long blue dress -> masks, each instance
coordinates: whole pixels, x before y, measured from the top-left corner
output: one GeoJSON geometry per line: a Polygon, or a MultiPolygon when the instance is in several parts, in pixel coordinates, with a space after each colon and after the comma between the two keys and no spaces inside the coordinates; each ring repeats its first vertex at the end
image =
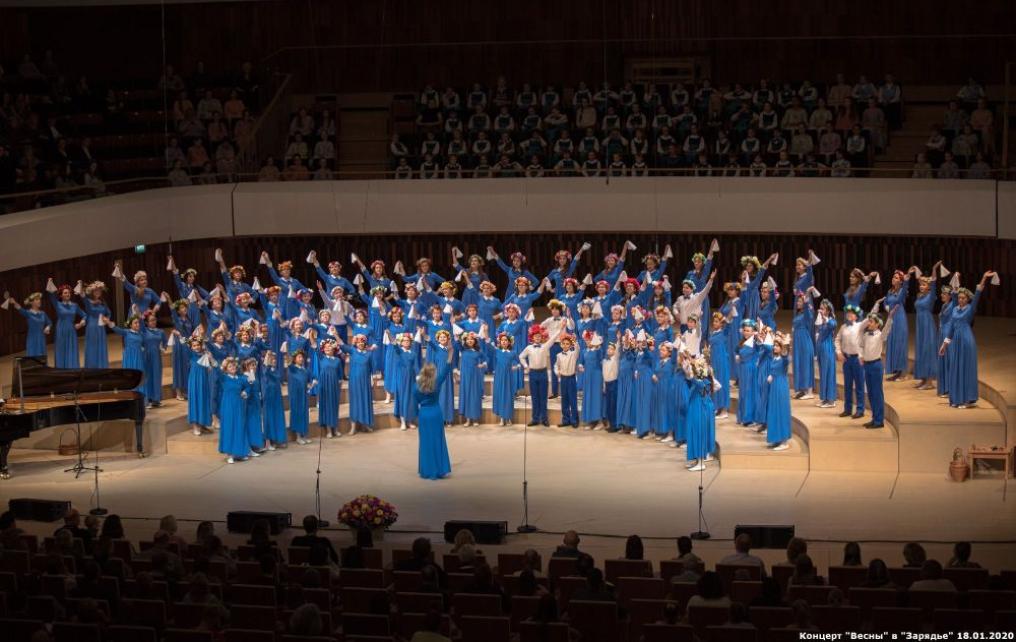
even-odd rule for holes
{"type": "Polygon", "coordinates": [[[688,379],[686,385],[689,391],[686,418],[686,431],[687,435],[686,456],[688,462],[703,458],[715,451],[715,409],[712,399],[712,378],[703,379],[693,377],[688,379]]]}
{"type": "Polygon", "coordinates": [[[310,381],[310,374],[306,367],[291,364],[287,369],[288,392],[290,415],[290,430],[299,437],[306,437],[309,429],[309,398],[307,388],[310,381]]]}
{"type": "Polygon", "coordinates": [[[818,327],[816,351],[819,365],[819,395],[820,401],[831,403],[835,402],[837,398],[837,392],[836,375],[837,365],[834,342],[837,328],[837,321],[831,317],[818,327]]]}
{"type": "Polygon", "coordinates": [[[623,348],[619,357],[617,386],[617,405],[616,420],[612,419],[612,425],[619,428],[632,429],[635,425],[635,416],[636,410],[634,374],[635,370],[635,350],[623,348]]]}
{"type": "Polygon", "coordinates": [[[756,376],[757,380],[758,391],[756,397],[756,407],[754,413],[757,422],[765,424],[767,417],[767,410],[770,384],[768,378],[773,352],[772,344],[764,342],[756,345],[756,349],[759,353],[756,376]]]}
{"type": "Polygon", "coordinates": [[[675,419],[676,423],[673,433],[674,440],[679,444],[687,442],[688,436],[688,425],[687,416],[690,391],[690,382],[680,372],[676,372],[672,378],[672,383],[674,391],[675,407],[675,419]]]}
{"type": "Polygon", "coordinates": [[[514,403],[517,386],[515,372],[520,366],[516,353],[513,349],[499,349],[494,351],[493,402],[493,412],[497,417],[510,423],[514,422],[514,403]]]}
{"type": "Polygon", "coordinates": [[[50,300],[56,311],[56,327],[54,343],[55,353],[55,367],[76,369],[80,367],[79,362],[77,332],[74,326],[77,318],[85,318],[85,314],[75,302],[61,302],[55,294],[49,293],[50,300]]]}
{"type": "Polygon", "coordinates": [[[175,330],[179,333],[174,342],[172,354],[172,387],[177,390],[185,390],[188,386],[190,365],[191,361],[190,354],[191,350],[187,344],[189,338],[194,331],[194,327],[189,316],[180,317],[175,309],[171,309],[171,315],[175,330]]]}
{"type": "Polygon", "coordinates": [[[756,319],[759,315],[761,302],[759,293],[761,284],[764,281],[767,270],[760,268],[745,286],[741,297],[743,301],[743,317],[746,319],[756,319]]]}
{"type": "MultiPolygon", "coordinates": [[[[216,367],[211,370],[210,375],[212,407],[212,414],[221,419],[221,415],[219,411],[219,407],[221,402],[222,391],[221,384],[222,372],[220,367],[216,367]]],[[[221,365],[224,359],[234,354],[234,344],[225,341],[222,345],[213,342],[208,343],[206,347],[215,362],[221,365]]]]}
{"type": "Polygon", "coordinates": [[[323,353],[319,355],[317,380],[318,379],[317,395],[318,415],[318,422],[321,427],[329,429],[333,433],[337,432],[338,427],[341,383],[341,378],[339,373],[340,359],[335,356],[328,356],[323,353]]]}
{"type": "Polygon", "coordinates": [[[778,298],[775,293],[770,292],[769,298],[765,300],[760,300],[758,316],[762,324],[773,329],[777,329],[776,313],[778,309],[778,298]]]}
{"type": "Polygon", "coordinates": [[[427,479],[439,479],[451,474],[451,463],[444,430],[445,418],[440,397],[440,390],[450,379],[451,366],[446,362],[436,364],[437,370],[435,390],[428,392],[423,392],[416,386],[414,395],[416,400],[419,432],[418,472],[421,477],[427,479]]]}
{"type": "Polygon", "coordinates": [[[886,295],[883,304],[885,310],[891,314],[892,322],[892,329],[886,342],[885,372],[890,374],[906,372],[908,365],[908,325],[905,308],[905,304],[909,288],[910,279],[904,279],[899,289],[894,292],[890,290],[886,295]]]}
{"type": "Polygon", "coordinates": [[[262,375],[263,379],[263,412],[264,436],[274,444],[284,443],[287,441],[284,404],[283,402],[280,370],[265,368],[262,375]]]}
{"type": "Polygon", "coordinates": [[[738,391],[737,424],[746,425],[756,422],[755,410],[757,405],[756,398],[759,392],[757,378],[759,354],[755,346],[755,339],[741,343],[738,349],[738,380],[740,384],[738,391]]]}
{"type": "Polygon", "coordinates": [[[635,372],[637,376],[633,385],[633,403],[635,414],[633,426],[636,430],[637,436],[642,437],[652,431],[652,417],[654,385],[652,379],[654,372],[654,359],[652,351],[646,350],[640,353],[636,350],[635,359],[635,372]]]}
{"type": "Polygon", "coordinates": [[[245,401],[241,395],[246,386],[246,378],[239,375],[230,375],[223,372],[220,379],[222,393],[220,405],[220,421],[219,452],[226,455],[239,458],[246,457],[251,450],[245,428],[245,401]]]}
{"type": "Polygon", "coordinates": [[[398,336],[408,331],[407,326],[403,323],[395,323],[389,319],[386,319],[385,324],[386,336],[390,336],[389,343],[383,345],[384,349],[383,374],[383,386],[385,391],[390,394],[394,395],[397,390],[398,385],[397,366],[397,353],[399,349],[398,340],[398,336]]]}
{"type": "MultiPolygon", "coordinates": [[[[122,337],[123,341],[122,364],[121,368],[136,370],[145,373],[144,352],[144,338],[142,332],[135,331],[117,326],[113,326],[112,331],[122,337]]],[[[135,390],[144,394],[145,390],[145,382],[143,377],[142,381],[135,390]]]]}
{"type": "Polygon", "coordinates": [[[598,348],[587,347],[583,348],[580,355],[580,363],[583,367],[583,375],[581,389],[582,393],[581,420],[587,423],[599,422],[605,418],[604,397],[604,385],[602,367],[604,352],[603,344],[598,348]]]}
{"type": "MultiPolygon", "coordinates": [[[[737,380],[737,364],[735,358],[738,351],[738,346],[741,336],[738,329],[741,319],[741,298],[733,299],[727,298],[721,306],[720,311],[728,321],[725,327],[725,334],[727,338],[727,352],[729,364],[727,372],[732,380],[737,380]]],[[[711,363],[715,373],[718,369],[716,363],[711,363]]]]}
{"type": "Polygon", "coordinates": [[[652,396],[652,413],[651,424],[656,435],[660,437],[674,433],[677,427],[677,415],[678,411],[673,380],[675,373],[673,359],[664,360],[656,358],[652,375],[656,380],[653,385],[652,396]]]}
{"type": "Polygon", "coordinates": [[[17,311],[25,318],[27,327],[27,333],[25,355],[29,357],[40,358],[44,361],[47,359],[47,354],[45,328],[52,326],[51,320],[45,312],[41,310],[37,311],[30,310],[20,306],[17,311]]]}
{"type": "MultiPolygon", "coordinates": [[[[937,342],[940,347],[944,338],[949,334],[952,320],[952,311],[955,307],[956,301],[956,294],[952,293],[948,302],[945,303],[940,310],[937,342]]],[[[938,356],[937,385],[937,394],[941,396],[948,394],[950,351],[947,349],[944,355],[938,356]]]]}
{"type": "Polygon", "coordinates": [[[768,371],[772,379],[769,388],[769,399],[767,405],[765,422],[767,427],[766,436],[768,442],[775,445],[791,439],[791,420],[790,397],[787,373],[789,362],[784,356],[773,356],[769,361],[768,371]]]}
{"type": "Polygon", "coordinates": [[[416,405],[414,397],[415,385],[415,379],[420,368],[420,356],[418,344],[414,343],[412,347],[407,350],[400,346],[396,346],[395,359],[395,376],[396,388],[393,399],[393,415],[407,423],[416,423],[416,405]]]}
{"type": "Polygon", "coordinates": [[[862,305],[868,286],[868,281],[864,280],[852,291],[849,289],[843,294],[845,305],[853,305],[859,307],[863,307],[862,305]]]}
{"type": "Polygon", "coordinates": [[[187,346],[179,344],[173,350],[186,354],[191,362],[188,372],[188,380],[186,388],[188,397],[188,422],[194,424],[208,428],[212,422],[212,395],[210,373],[216,366],[203,366],[198,363],[205,353],[199,353],[187,346]]]}
{"type": "Polygon", "coordinates": [[[349,356],[349,380],[348,385],[349,417],[350,421],[371,428],[374,422],[371,376],[372,360],[372,352],[379,351],[361,350],[345,344],[339,347],[349,356]]]}
{"type": "MultiPolygon", "coordinates": [[[[354,323],[354,334],[366,334],[368,338],[368,343],[383,347],[383,332],[388,321],[387,316],[388,306],[378,302],[376,298],[365,292],[361,297],[368,310],[368,322],[366,327],[354,323]]],[[[370,363],[372,374],[383,373],[384,365],[385,351],[380,349],[372,352],[370,363]]]]}
{"type": "Polygon", "coordinates": [[[87,319],[85,330],[85,349],[84,368],[109,368],[106,327],[99,323],[99,317],[112,318],[112,313],[106,304],[101,301],[95,302],[89,298],[82,298],[82,304],[87,319]]]}
{"type": "Polygon", "coordinates": [[[917,379],[930,379],[937,377],[938,363],[938,349],[940,345],[938,338],[938,332],[933,313],[936,297],[934,286],[934,280],[932,286],[927,292],[916,297],[914,306],[916,313],[915,357],[913,376],[917,379]]]}
{"type": "Polygon", "coordinates": [[[245,400],[244,421],[245,433],[249,447],[256,450],[262,450],[265,445],[265,438],[262,415],[262,393],[260,381],[256,378],[252,382],[245,376],[243,376],[245,383],[244,389],[248,396],[245,400]]]}
{"type": "Polygon", "coordinates": [[[801,392],[813,389],[815,384],[814,370],[815,360],[814,329],[814,319],[810,303],[805,305],[803,309],[795,311],[792,328],[793,352],[793,371],[794,389],[801,392]]]}
{"type": "Polygon", "coordinates": [[[160,329],[144,327],[142,331],[144,339],[144,369],[145,375],[144,379],[145,395],[149,403],[156,404],[162,403],[162,350],[167,344],[166,334],[160,329]]]}
{"type": "MultiPolygon", "coordinates": [[[[953,308],[949,333],[946,337],[951,340],[947,347],[947,352],[950,353],[948,390],[950,406],[975,403],[979,398],[978,381],[977,346],[971,326],[982,291],[979,287],[975,292],[972,301],[966,306],[957,305],[953,308]]],[[[890,336],[896,331],[894,326],[890,336]]]]}
{"type": "MultiPolygon", "coordinates": [[[[192,293],[196,290],[201,299],[207,301],[210,295],[209,292],[196,283],[192,285],[187,283],[181,276],[178,271],[173,274],[178,293],[180,299],[188,300],[192,293]]],[[[197,302],[189,302],[187,316],[190,320],[193,327],[200,323],[201,312],[200,307],[197,302]]]]}
{"type": "MultiPolygon", "coordinates": [[[[518,357],[527,344],[527,327],[525,322],[521,319],[511,320],[506,318],[498,327],[495,336],[504,333],[511,335],[514,339],[512,351],[517,361],[518,357]]],[[[524,373],[521,367],[513,370],[513,388],[515,392],[523,389],[525,384],[524,379],[524,373]]]]}
{"type": "Polygon", "coordinates": [[[128,294],[133,309],[130,313],[140,315],[159,304],[160,300],[159,296],[154,290],[149,287],[141,288],[125,280],[121,283],[128,294]]]}
{"type": "Polygon", "coordinates": [[[466,419],[472,421],[479,421],[482,417],[482,398],[484,382],[485,362],[484,353],[478,349],[471,349],[463,348],[460,353],[460,360],[459,371],[460,375],[459,394],[459,414],[466,419]]]}
{"type": "Polygon", "coordinates": [[[725,325],[723,329],[710,331],[708,339],[710,350],[710,358],[715,378],[720,384],[720,388],[713,393],[713,402],[716,410],[726,411],[730,405],[730,356],[728,350],[728,336],[730,327],[725,325]]]}
{"type": "MultiPolygon", "coordinates": [[[[444,413],[445,423],[452,423],[455,418],[454,393],[454,383],[450,376],[442,381],[439,387],[439,396],[441,407],[444,413]]],[[[439,365],[447,360],[447,351],[455,349],[451,343],[447,348],[443,347],[434,340],[428,345],[427,358],[427,362],[439,365]]]]}

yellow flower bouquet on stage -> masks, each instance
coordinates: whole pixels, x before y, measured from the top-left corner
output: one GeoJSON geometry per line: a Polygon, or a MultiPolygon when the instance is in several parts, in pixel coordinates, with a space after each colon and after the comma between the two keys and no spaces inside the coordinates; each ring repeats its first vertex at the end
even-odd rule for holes
{"type": "Polygon", "coordinates": [[[386,529],[397,521],[398,513],[392,504],[373,495],[362,495],[351,500],[341,507],[338,513],[338,521],[352,529],[366,528],[375,531],[386,529]]]}

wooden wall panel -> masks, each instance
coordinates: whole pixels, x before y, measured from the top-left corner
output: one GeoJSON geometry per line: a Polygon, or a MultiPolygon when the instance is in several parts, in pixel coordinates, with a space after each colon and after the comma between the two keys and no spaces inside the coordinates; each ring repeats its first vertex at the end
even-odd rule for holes
{"type": "MultiPolygon", "coordinates": [[[[882,272],[887,281],[890,270],[916,264],[927,271],[940,257],[950,269],[962,272],[969,286],[988,268],[1001,272],[1002,286],[991,287],[978,312],[986,315],[1016,317],[1016,242],[979,239],[960,239],[804,236],[720,235],[721,252],[716,259],[719,280],[737,278],[739,256],[753,254],[763,257],[779,251],[782,259],[772,273],[785,293],[792,287],[794,258],[812,247],[823,261],[816,269],[816,287],[839,306],[849,270],[854,266],[882,272]]],[[[241,263],[254,271],[260,251],[267,250],[275,261],[290,259],[295,263],[294,274],[309,286],[315,282],[313,268],[302,261],[310,249],[316,249],[322,260],[337,259],[347,264],[343,272],[352,277],[349,255],[354,251],[365,261],[381,258],[391,267],[397,259],[409,264],[420,255],[434,259],[435,271],[451,279],[450,247],[457,244],[466,254],[483,253],[490,243],[504,256],[517,249],[528,255],[534,273],[542,277],[552,266],[553,253],[564,247],[574,252],[585,240],[593,245],[576,274],[580,277],[600,269],[602,255],[620,250],[625,238],[618,235],[553,234],[537,235],[415,235],[409,239],[402,236],[336,236],[208,239],[172,245],[178,267],[199,269],[199,282],[210,288],[219,278],[213,257],[215,247],[222,246],[228,264],[241,263]]],[[[124,272],[129,275],[142,268],[148,272],[156,291],[175,293],[170,275],[165,270],[168,245],[150,246],[143,256],[128,250],[95,255],[0,274],[0,290],[9,290],[21,299],[30,291],[41,291],[50,276],[58,283],[100,279],[112,286],[111,270],[115,258],[124,260],[124,272]]],[[[711,236],[698,234],[667,237],[643,234],[630,237],[638,245],[637,258],[671,243],[676,259],[668,270],[672,282],[679,282],[689,267],[691,255],[708,247],[711,236]]],[[[24,323],[13,310],[0,311],[0,355],[24,349],[24,323]]],[[[503,274],[494,266],[488,266],[501,296],[507,287],[503,274]]],[[[880,288],[874,285],[867,305],[873,303],[880,288]]],[[[266,270],[257,270],[262,283],[269,282],[266,270]]],[[[713,303],[721,301],[721,293],[713,292],[713,303]]]]}

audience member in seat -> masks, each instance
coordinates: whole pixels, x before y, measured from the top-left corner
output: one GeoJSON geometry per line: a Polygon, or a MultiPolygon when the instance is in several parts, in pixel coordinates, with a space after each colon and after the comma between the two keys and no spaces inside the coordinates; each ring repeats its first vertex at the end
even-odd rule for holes
{"type": "Polygon", "coordinates": [[[178,534],[178,525],[175,516],[171,515],[166,515],[160,519],[159,530],[166,532],[169,536],[169,542],[171,545],[175,544],[181,551],[185,551],[187,546],[186,540],[178,534]]]}
{"type": "Polygon", "coordinates": [[[313,515],[306,515],[303,520],[304,535],[295,537],[291,542],[291,546],[312,548],[320,547],[327,551],[327,557],[330,562],[334,564],[338,564],[339,560],[338,556],[330,540],[326,538],[317,535],[319,526],[317,517],[313,515]]]}
{"type": "Polygon", "coordinates": [[[627,538],[624,559],[627,560],[644,560],[644,546],[641,538],[637,535],[632,535],[627,538]]]}
{"type": "Polygon", "coordinates": [[[580,542],[580,538],[577,532],[573,530],[568,530],[563,537],[563,543],[556,548],[553,557],[566,557],[577,558],[580,554],[579,546],[580,542]]]}
{"type": "Polygon", "coordinates": [[[118,594],[101,583],[102,568],[95,560],[90,560],[84,563],[82,576],[78,579],[75,589],[70,593],[70,597],[77,598],[90,598],[96,600],[105,600],[109,605],[112,611],[116,611],[118,594]]]}
{"type": "Polygon", "coordinates": [[[366,568],[366,563],[363,550],[373,548],[373,535],[369,528],[359,527],[356,533],[356,542],[352,545],[342,550],[341,555],[341,568],[360,569],[366,568]]]}
{"type": "Polygon", "coordinates": [[[751,600],[750,606],[773,607],[785,607],[786,603],[783,598],[782,589],[778,581],[771,577],[762,577],[762,585],[760,594],[751,600]]]}
{"type": "MultiPolygon", "coordinates": [[[[540,598],[535,614],[524,621],[541,625],[542,630],[536,635],[540,639],[546,639],[550,636],[545,627],[547,625],[561,622],[558,609],[557,602],[554,596],[550,594],[546,594],[540,598]]],[[[573,641],[578,640],[581,636],[575,629],[569,628],[569,640],[573,641]]]]}
{"type": "Polygon", "coordinates": [[[270,524],[267,519],[259,519],[254,521],[247,544],[254,547],[254,554],[253,559],[258,560],[265,555],[274,555],[278,560],[282,559],[281,553],[278,549],[275,541],[271,540],[271,531],[270,524]]]}
{"type": "Polygon", "coordinates": [[[827,606],[834,607],[842,607],[846,605],[846,599],[842,590],[838,588],[833,588],[828,592],[827,602],[827,606]]]}
{"type": "Polygon", "coordinates": [[[910,542],[904,545],[902,553],[905,561],[904,568],[921,568],[927,558],[925,550],[919,543],[914,542],[910,542]]]}
{"type": "Polygon", "coordinates": [[[810,608],[805,600],[799,599],[794,601],[791,605],[794,619],[793,623],[785,628],[799,631],[819,631],[818,627],[812,622],[810,608]]]}
{"type": "Polygon", "coordinates": [[[443,570],[439,567],[435,565],[431,558],[431,553],[432,549],[430,540],[424,537],[421,537],[414,540],[412,547],[412,556],[400,562],[395,566],[394,570],[399,571],[421,571],[427,567],[432,567],[436,573],[439,586],[443,588],[446,584],[446,578],[443,570]]]}
{"type": "Polygon", "coordinates": [[[673,626],[681,623],[680,616],[680,609],[678,603],[673,601],[668,601],[664,606],[662,618],[656,621],[656,624],[661,624],[673,626]]]}
{"type": "Polygon", "coordinates": [[[856,542],[848,542],[844,546],[843,559],[842,566],[863,566],[860,545],[856,542]]]}
{"type": "Polygon", "coordinates": [[[53,534],[55,536],[62,531],[69,531],[73,538],[82,539],[86,553],[92,550],[92,533],[86,529],[80,527],[81,520],[79,511],[72,507],[67,512],[64,517],[64,524],[53,534]]]}
{"type": "Polygon", "coordinates": [[[111,514],[104,520],[101,531],[101,535],[113,539],[124,539],[125,535],[123,525],[120,516],[116,514],[111,514]]]}
{"type": "Polygon", "coordinates": [[[797,557],[802,554],[807,553],[808,547],[806,541],[797,537],[793,537],[788,542],[786,550],[786,560],[776,564],[783,566],[788,565],[793,566],[797,557]]]}
{"type": "Polygon", "coordinates": [[[450,638],[441,633],[442,623],[442,613],[435,609],[430,609],[426,614],[423,625],[423,629],[415,632],[409,642],[451,642],[450,638]]]}
{"type": "Polygon", "coordinates": [[[195,543],[206,547],[208,539],[215,534],[215,530],[214,523],[210,521],[201,521],[196,530],[195,543]]]}
{"type": "Polygon", "coordinates": [[[519,576],[524,572],[528,571],[536,578],[540,578],[544,577],[542,570],[542,558],[538,551],[534,549],[527,549],[523,554],[523,568],[513,574],[519,576]]]}
{"type": "Polygon", "coordinates": [[[317,605],[312,603],[308,603],[301,606],[294,611],[290,618],[288,631],[290,635],[299,636],[317,636],[322,634],[322,629],[321,614],[317,605]]]}
{"type": "Polygon", "coordinates": [[[801,553],[795,557],[793,574],[789,579],[789,584],[798,586],[813,585],[824,585],[826,580],[817,574],[817,571],[810,556],[805,553],[801,553]]]}
{"type": "Polygon", "coordinates": [[[214,535],[208,538],[206,548],[207,558],[209,562],[220,562],[226,565],[227,575],[231,577],[235,576],[237,571],[236,561],[229,555],[220,538],[214,535]]]}
{"type": "Polygon", "coordinates": [[[188,591],[184,595],[181,601],[187,604],[222,604],[212,591],[211,593],[208,577],[203,573],[194,573],[190,578],[188,591]]]}
{"type": "Polygon", "coordinates": [[[510,599],[504,590],[495,580],[490,566],[484,562],[477,562],[473,571],[473,578],[463,589],[464,593],[491,595],[497,595],[501,597],[502,607],[502,612],[507,612],[510,608],[510,599]]]}
{"type": "Polygon", "coordinates": [[[972,551],[972,547],[970,542],[959,542],[954,545],[953,556],[948,563],[948,568],[982,568],[978,563],[969,561],[972,551]]]}
{"type": "Polygon", "coordinates": [[[461,529],[455,534],[453,546],[450,552],[452,554],[458,554],[461,548],[467,545],[473,547],[476,554],[482,554],[482,551],[477,548],[475,538],[471,530],[465,529],[461,529]]]}
{"type": "Polygon", "coordinates": [[[163,567],[162,571],[168,581],[178,581],[183,575],[183,562],[179,555],[170,549],[170,533],[160,530],[155,533],[153,540],[153,546],[134,557],[138,559],[147,559],[151,561],[154,568],[157,557],[163,567]]]}
{"type": "Polygon", "coordinates": [[[943,577],[943,569],[941,564],[935,560],[928,560],[922,565],[920,579],[913,582],[910,588],[911,591],[929,590],[938,591],[949,591],[954,592],[957,590],[952,581],[943,577]]]}
{"type": "Polygon", "coordinates": [[[548,593],[547,589],[538,583],[535,574],[530,569],[524,569],[518,573],[518,583],[514,595],[529,597],[537,596],[538,597],[548,593]]]}
{"type": "Polygon", "coordinates": [[[705,563],[695,555],[695,559],[689,559],[683,562],[682,573],[672,576],[671,583],[697,583],[705,571],[705,563]]]}
{"type": "Polygon", "coordinates": [[[861,586],[864,588],[897,588],[894,583],[890,580],[887,566],[883,560],[876,558],[869,563],[867,577],[861,586]]]}
{"type": "Polygon", "coordinates": [[[458,572],[463,573],[473,572],[477,565],[477,553],[475,548],[471,545],[465,543],[458,551],[458,557],[459,563],[458,572]]]}
{"type": "Polygon", "coordinates": [[[586,584],[576,589],[571,596],[571,601],[591,601],[616,602],[616,597],[604,580],[602,571],[596,568],[591,568],[586,575],[586,584]]]}
{"type": "Polygon", "coordinates": [[[693,562],[701,563],[702,560],[696,554],[692,552],[693,543],[690,537],[682,536],[677,539],[678,556],[675,559],[684,563],[693,562]]]}
{"type": "Polygon", "coordinates": [[[754,628],[754,626],[750,621],[749,611],[747,607],[740,602],[732,602],[730,606],[729,622],[725,626],[729,627],[744,628],[754,628]]]}
{"type": "Polygon", "coordinates": [[[719,564],[732,565],[748,565],[760,567],[762,574],[765,575],[765,565],[762,559],[750,554],[752,543],[750,535],[746,533],[741,533],[735,539],[734,543],[736,552],[721,559],[719,564]]]}
{"type": "Polygon", "coordinates": [[[731,601],[724,591],[724,587],[719,574],[714,571],[706,571],[698,581],[696,594],[688,599],[687,608],[694,606],[719,606],[729,608],[731,601]]]}

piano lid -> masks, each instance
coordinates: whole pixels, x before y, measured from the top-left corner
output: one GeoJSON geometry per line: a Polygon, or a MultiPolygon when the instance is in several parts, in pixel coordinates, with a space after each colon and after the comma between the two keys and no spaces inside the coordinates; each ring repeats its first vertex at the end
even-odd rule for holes
{"type": "Polygon", "coordinates": [[[25,357],[17,360],[12,375],[11,396],[18,396],[23,392],[24,396],[41,396],[53,394],[63,394],[122,391],[133,389],[139,385],[143,377],[142,371],[130,369],[60,369],[47,366],[43,360],[25,357]]]}

